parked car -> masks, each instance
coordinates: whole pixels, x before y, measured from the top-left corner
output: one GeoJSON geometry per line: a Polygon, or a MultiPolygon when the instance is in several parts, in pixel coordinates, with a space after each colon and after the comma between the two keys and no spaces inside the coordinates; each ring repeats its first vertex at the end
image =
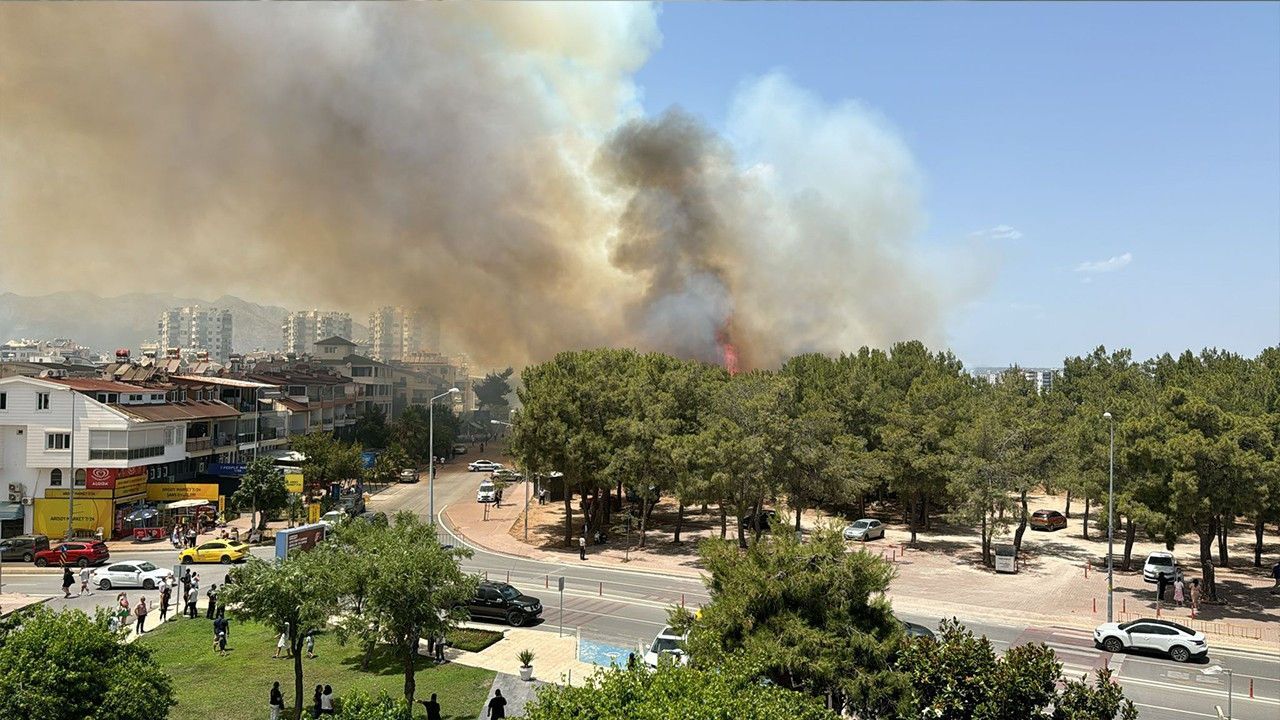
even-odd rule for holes
{"type": "Polygon", "coordinates": [[[503,620],[515,627],[520,627],[541,615],[543,608],[539,598],[525,595],[509,584],[496,582],[480,582],[475,595],[466,606],[473,618],[479,618],[503,620]]]}
{"type": "Polygon", "coordinates": [[[32,562],[38,552],[49,549],[50,545],[47,536],[41,535],[23,535],[0,540],[0,561],[15,561],[32,562]]]}
{"type": "Polygon", "coordinates": [[[330,510],[322,515],[319,520],[320,523],[325,525],[330,529],[337,524],[349,518],[348,513],[343,510],[330,510]]]}
{"type": "MultiPolygon", "coordinates": [[[[761,531],[768,531],[776,521],[777,517],[777,512],[771,509],[764,509],[759,514],[759,526],[761,531]]],[[[754,531],[756,524],[756,513],[750,513],[741,517],[740,520],[744,528],[754,531]]]]}
{"type": "Polygon", "coordinates": [[[665,655],[673,664],[688,665],[689,658],[684,645],[688,636],[679,634],[670,627],[664,627],[656,636],[644,656],[644,663],[651,668],[657,668],[661,660],[665,655]]]}
{"type": "Polygon", "coordinates": [[[400,471],[398,478],[400,483],[417,483],[419,480],[419,475],[417,470],[412,468],[405,468],[400,471]]]}
{"type": "Polygon", "coordinates": [[[492,472],[503,468],[503,465],[489,460],[477,460],[468,464],[468,471],[473,472],[492,472]]]}
{"type": "Polygon", "coordinates": [[[935,634],[931,629],[923,625],[902,620],[899,617],[898,621],[902,626],[908,636],[913,639],[920,638],[926,638],[935,639],[935,634]]]}
{"type": "Polygon", "coordinates": [[[1157,584],[1159,575],[1164,575],[1167,581],[1171,584],[1178,578],[1182,577],[1183,573],[1172,553],[1167,551],[1157,551],[1149,554],[1143,566],[1143,578],[1146,583],[1157,584]]]}
{"type": "Polygon", "coordinates": [[[452,449],[452,453],[455,455],[463,455],[467,453],[468,449],[466,445],[462,444],[455,444],[452,449]]]}
{"type": "Polygon", "coordinates": [[[73,564],[82,567],[104,563],[110,559],[109,548],[101,541],[94,541],[86,540],[64,542],[50,548],[35,553],[35,565],[42,567],[53,565],[57,566],[64,562],[69,565],[73,564]]]}
{"type": "Polygon", "coordinates": [[[174,577],[171,570],[158,567],[148,561],[138,560],[125,560],[111,563],[92,572],[90,578],[90,584],[104,590],[127,587],[134,588],[154,589],[166,583],[173,583],[174,577]]]}
{"type": "Polygon", "coordinates": [[[248,556],[250,548],[247,544],[224,540],[216,540],[203,543],[194,548],[188,548],[179,552],[179,561],[184,564],[199,563],[218,563],[227,564],[244,559],[248,556]]]}
{"type": "Polygon", "coordinates": [[[1159,619],[1142,619],[1121,623],[1104,623],[1094,630],[1094,644],[1111,653],[1133,650],[1163,653],[1179,663],[1207,655],[1208,650],[1205,636],[1201,633],[1178,623],[1159,619]]]}
{"type": "Polygon", "coordinates": [[[497,489],[493,482],[486,480],[479,485],[476,496],[477,502],[484,503],[496,502],[497,496],[497,489]]]}
{"type": "Polygon", "coordinates": [[[1067,518],[1061,513],[1055,510],[1051,510],[1041,509],[1034,512],[1031,516],[1028,523],[1029,527],[1033,530],[1040,530],[1053,531],[1066,528],[1067,524],[1067,518]]]}
{"type": "Polygon", "coordinates": [[[845,527],[843,531],[843,537],[847,540],[863,541],[878,538],[883,538],[885,530],[884,526],[879,520],[863,518],[845,527]]]}

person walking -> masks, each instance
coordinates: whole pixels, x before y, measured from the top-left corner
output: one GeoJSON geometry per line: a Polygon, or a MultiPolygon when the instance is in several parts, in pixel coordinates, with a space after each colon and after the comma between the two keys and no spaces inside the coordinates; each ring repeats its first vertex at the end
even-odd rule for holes
{"type": "Polygon", "coordinates": [[[148,613],[148,608],[146,602],[145,597],[141,597],[138,601],[134,608],[134,614],[136,618],[136,625],[135,632],[139,635],[144,634],[145,630],[144,627],[146,617],[148,613]]]}
{"type": "Polygon", "coordinates": [[[63,569],[62,587],[64,592],[64,598],[71,598],[70,589],[74,584],[74,580],[70,568],[64,562],[63,569]]]}
{"type": "Polygon", "coordinates": [[[161,587],[159,598],[159,611],[160,609],[159,619],[161,623],[167,621],[168,608],[172,593],[172,587],[167,583],[161,587]]]}
{"type": "Polygon", "coordinates": [[[79,573],[80,585],[80,595],[88,594],[92,595],[93,594],[89,587],[89,583],[91,572],[87,566],[80,569],[79,573]]]}
{"type": "Polygon", "coordinates": [[[440,707],[436,693],[432,693],[429,701],[418,701],[423,705],[426,712],[427,720],[441,720],[440,707]]]}
{"type": "Polygon", "coordinates": [[[279,682],[275,681],[270,692],[269,706],[270,710],[270,720],[279,720],[282,711],[284,706],[283,696],[281,692],[279,682]]]}
{"type": "Polygon", "coordinates": [[[335,715],[334,702],[334,695],[331,686],[326,684],[320,697],[320,715],[335,715]]]}
{"type": "Polygon", "coordinates": [[[276,647],[276,651],[272,658],[277,658],[281,657],[281,651],[285,652],[284,657],[289,657],[289,649],[288,645],[289,639],[289,624],[286,623],[283,630],[278,637],[276,647]]]}
{"type": "Polygon", "coordinates": [[[1194,611],[1198,611],[1201,598],[1201,590],[1199,577],[1192,580],[1192,585],[1190,595],[1191,606],[1194,611]]]}
{"type": "Polygon", "coordinates": [[[494,690],[494,696],[489,702],[487,706],[488,716],[488,720],[495,720],[506,717],[505,712],[506,700],[502,695],[501,690],[494,690]]]}
{"type": "Polygon", "coordinates": [[[1158,603],[1163,603],[1167,587],[1168,581],[1167,577],[1163,573],[1157,574],[1157,599],[1158,603]]]}
{"type": "Polygon", "coordinates": [[[210,585],[210,587],[206,592],[206,596],[208,600],[208,605],[206,611],[206,619],[214,619],[217,602],[218,592],[216,583],[210,585]]]}
{"type": "Polygon", "coordinates": [[[307,633],[305,641],[306,657],[310,659],[315,657],[314,648],[315,650],[315,631],[313,630],[307,633]]]}
{"type": "Polygon", "coordinates": [[[186,536],[187,543],[187,547],[192,548],[196,548],[197,534],[195,526],[193,525],[188,528],[186,536]]]}
{"type": "Polygon", "coordinates": [[[1183,606],[1185,597],[1184,594],[1185,587],[1182,577],[1178,577],[1174,583],[1174,601],[1179,607],[1183,606]]]}
{"type": "Polygon", "coordinates": [[[226,647],[228,627],[228,621],[223,617],[218,617],[213,620],[214,640],[214,649],[218,651],[220,655],[226,656],[226,647]]]}
{"type": "Polygon", "coordinates": [[[584,534],[579,537],[579,553],[580,559],[585,561],[586,557],[586,553],[587,541],[585,531],[584,534]]]}

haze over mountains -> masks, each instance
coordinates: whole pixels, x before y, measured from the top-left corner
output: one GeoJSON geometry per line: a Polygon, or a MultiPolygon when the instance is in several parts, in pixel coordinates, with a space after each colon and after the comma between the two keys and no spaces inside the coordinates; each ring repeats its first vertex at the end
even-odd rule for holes
{"type": "MultiPolygon", "coordinates": [[[[23,296],[8,292],[0,294],[0,342],[14,338],[49,339],[56,337],[70,338],[97,351],[108,353],[119,347],[128,347],[136,353],[141,343],[156,340],[158,314],[165,308],[190,305],[212,306],[231,310],[234,318],[232,347],[236,352],[244,352],[256,349],[278,349],[281,345],[281,325],[289,310],[283,307],[259,304],[228,295],[212,300],[181,297],[166,293],[134,293],[104,298],[88,292],[76,291],[37,296],[23,296]]],[[[353,333],[358,340],[366,334],[364,324],[353,323],[353,333]]]]}

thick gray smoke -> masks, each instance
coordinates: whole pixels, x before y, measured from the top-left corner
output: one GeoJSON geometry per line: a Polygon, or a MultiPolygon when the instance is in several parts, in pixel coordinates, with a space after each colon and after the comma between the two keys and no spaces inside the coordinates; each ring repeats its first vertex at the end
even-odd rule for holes
{"type": "Polygon", "coordinates": [[[655,11],[644,5],[441,4],[271,5],[208,4],[5,5],[0,16],[0,285],[22,293],[82,288],[107,295],[151,289],[361,311],[388,303],[434,309],[448,338],[484,363],[535,361],[562,349],[595,345],[633,345],[715,360],[717,334],[729,327],[749,364],[769,364],[800,350],[835,350],[911,337],[939,340],[941,299],[911,251],[920,216],[912,158],[894,135],[858,105],[827,107],[776,74],[746,84],[733,106],[726,140],[677,109],[650,120],[641,117],[632,76],[659,43],[655,11]]]}

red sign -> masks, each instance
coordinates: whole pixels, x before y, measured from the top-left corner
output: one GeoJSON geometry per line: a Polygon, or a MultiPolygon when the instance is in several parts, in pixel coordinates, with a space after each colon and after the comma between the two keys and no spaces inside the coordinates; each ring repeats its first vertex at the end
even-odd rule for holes
{"type": "Polygon", "coordinates": [[[145,475],[145,468],[89,468],[86,473],[86,489],[114,489],[118,480],[145,475]]]}

